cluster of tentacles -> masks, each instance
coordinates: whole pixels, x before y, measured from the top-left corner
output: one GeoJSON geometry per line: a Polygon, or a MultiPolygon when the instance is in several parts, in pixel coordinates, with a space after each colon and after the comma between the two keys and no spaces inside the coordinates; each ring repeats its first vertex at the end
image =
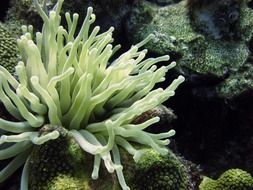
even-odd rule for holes
{"type": "Polygon", "coordinates": [[[98,179],[100,162],[104,162],[105,166],[110,173],[116,171],[122,189],[129,189],[124,179],[118,146],[123,147],[137,162],[144,151],[138,150],[130,143],[138,143],[150,146],[162,155],[167,153],[166,145],[170,142],[167,138],[175,134],[174,130],[159,134],[154,134],[144,131],[144,129],[159,121],[159,117],[152,118],[140,124],[132,124],[134,119],[143,113],[155,107],[174,95],[174,91],[184,79],[181,75],[176,79],[165,89],[160,88],[153,90],[155,84],[165,80],[165,75],[168,70],[175,66],[174,62],[167,66],[156,67],[156,63],[169,60],[169,56],[145,59],[147,50],[139,51],[139,48],[152,39],[152,35],[148,36],[145,40],[133,46],[126,52],[114,60],[110,60],[111,56],[121,47],[112,45],[113,40],[112,36],[113,28],[98,35],[100,29],[97,25],[90,33],[89,27],[95,20],[95,16],[92,12],[92,8],[88,7],[86,17],[81,27],[80,31],[76,31],[78,20],[78,14],[71,15],[66,12],[67,29],[60,25],[61,19],[60,12],[63,0],[59,0],[51,11],[45,11],[36,0],[34,0],[37,10],[44,22],[42,32],[38,32],[34,35],[31,26],[22,28],[24,33],[17,42],[22,58],[15,68],[17,77],[12,76],[5,68],[0,67],[0,99],[8,112],[13,118],[10,122],[0,118],[0,144],[7,143],[0,149],[0,160],[15,157],[0,173],[0,183],[9,177],[14,171],[25,163],[22,176],[21,189],[28,189],[28,179],[29,157],[33,144],[39,145],[59,137],[59,131],[54,130],[42,135],[39,130],[47,124],[61,126],[68,130],[68,135],[74,138],[83,150],[94,155],[94,165],[92,175],[93,179],[98,179]]]}

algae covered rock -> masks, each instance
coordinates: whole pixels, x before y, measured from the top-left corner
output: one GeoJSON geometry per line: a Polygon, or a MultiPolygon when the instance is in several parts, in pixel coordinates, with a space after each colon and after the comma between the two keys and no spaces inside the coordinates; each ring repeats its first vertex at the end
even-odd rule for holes
{"type": "Polygon", "coordinates": [[[225,172],[216,180],[210,179],[212,178],[205,177],[200,185],[199,189],[202,190],[252,190],[253,188],[253,179],[251,175],[245,171],[244,171],[240,169],[230,169],[225,172]]]}
{"type": "Polygon", "coordinates": [[[186,54],[180,61],[181,67],[189,69],[199,74],[216,78],[223,79],[227,77],[229,73],[235,72],[239,68],[244,64],[248,57],[249,53],[248,49],[245,43],[240,42],[224,42],[222,43],[218,40],[210,40],[204,39],[206,40],[198,43],[193,42],[192,46],[188,49],[186,54]]]}
{"type": "Polygon", "coordinates": [[[253,11],[248,6],[246,1],[229,0],[223,1],[205,1],[201,2],[197,0],[182,1],[162,6],[158,3],[154,1],[146,1],[145,0],[137,3],[133,9],[132,13],[127,23],[127,28],[129,32],[129,40],[136,41],[143,39],[146,34],[154,33],[156,37],[155,40],[146,45],[146,48],[153,53],[160,55],[164,54],[168,54],[178,62],[177,71],[185,75],[189,82],[194,85],[198,84],[198,88],[209,86],[218,97],[231,99],[253,90],[252,86],[253,80],[250,74],[252,69],[251,62],[252,48],[250,47],[253,28],[253,20],[252,22],[253,11]]]}
{"type": "Polygon", "coordinates": [[[167,54],[173,51],[181,55],[186,47],[187,49],[186,44],[192,41],[197,40],[202,37],[194,31],[190,24],[190,19],[186,16],[188,15],[187,11],[186,2],[182,1],[178,3],[166,6],[159,6],[153,3],[146,1],[140,1],[133,10],[130,18],[127,23],[127,27],[130,32],[128,38],[136,42],[142,39],[147,35],[153,33],[155,36],[155,40],[146,45],[146,48],[150,49],[153,53],[162,54],[167,54]]]}

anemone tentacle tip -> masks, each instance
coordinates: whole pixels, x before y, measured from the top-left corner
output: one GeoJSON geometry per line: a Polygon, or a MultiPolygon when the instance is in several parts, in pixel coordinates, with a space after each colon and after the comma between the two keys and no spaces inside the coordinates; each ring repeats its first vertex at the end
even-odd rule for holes
{"type": "MultiPolygon", "coordinates": [[[[78,14],[65,13],[68,27],[61,26],[61,5],[64,0],[59,0],[54,9],[47,13],[37,0],[33,0],[37,11],[44,20],[43,31],[33,34],[33,27],[22,26],[23,34],[17,42],[22,60],[16,67],[17,77],[13,77],[5,68],[0,67],[0,100],[13,118],[18,121],[0,119],[0,128],[4,132],[0,139],[0,144],[7,141],[20,143],[27,142],[40,145],[58,138],[62,135],[55,127],[63,124],[68,136],[76,140],[82,149],[103,161],[109,173],[116,172],[122,189],[129,189],[125,181],[120,160],[119,146],[132,155],[134,160],[138,162],[144,151],[135,149],[134,144],[139,143],[145,146],[150,146],[162,154],[168,153],[166,146],[170,141],[164,141],[164,137],[168,138],[176,133],[174,132],[158,134],[155,139],[154,134],[148,133],[144,129],[159,121],[159,116],[139,124],[134,124],[135,119],[142,114],[159,105],[174,95],[176,87],[185,80],[181,75],[166,89],[154,89],[155,85],[165,79],[166,72],[174,66],[174,62],[168,67],[156,67],[156,63],[170,60],[168,55],[155,58],[145,59],[147,49],[138,51],[156,35],[150,34],[146,39],[133,46],[127,51],[118,57],[114,54],[121,46],[112,46],[114,27],[110,27],[107,31],[99,34],[100,26],[90,27],[95,20],[92,7],[88,7],[86,16],[79,31],[77,31],[78,14]],[[41,133],[43,126],[48,126],[50,133],[41,133]]],[[[98,170],[101,162],[95,162],[94,168],[92,179],[98,178],[98,170]]],[[[10,174],[16,170],[7,164],[6,168],[11,168],[10,174]]],[[[23,156],[22,151],[11,157],[23,156]]],[[[25,159],[29,160],[29,154],[25,155],[25,159]]],[[[29,144],[28,153],[32,151],[29,144]]],[[[27,180],[21,184],[28,184],[27,180]]]]}

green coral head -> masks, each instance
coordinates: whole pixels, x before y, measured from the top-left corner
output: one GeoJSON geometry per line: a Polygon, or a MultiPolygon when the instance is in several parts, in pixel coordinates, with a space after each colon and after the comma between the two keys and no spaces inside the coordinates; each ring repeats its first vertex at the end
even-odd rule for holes
{"type": "Polygon", "coordinates": [[[216,180],[214,180],[208,177],[204,177],[203,180],[199,186],[200,190],[251,190],[253,187],[253,179],[251,175],[247,172],[240,169],[230,169],[226,171],[216,180]]]}
{"type": "Polygon", "coordinates": [[[10,74],[4,67],[0,67],[0,99],[6,109],[16,121],[9,121],[0,118],[1,139],[0,143],[15,143],[0,151],[0,160],[15,157],[0,173],[0,181],[4,181],[9,176],[19,167],[25,163],[22,179],[21,189],[24,190],[28,188],[29,155],[32,150],[32,144],[39,145],[59,137],[61,133],[57,127],[47,127],[47,133],[40,133],[46,128],[43,126],[62,126],[68,130],[68,135],[76,140],[82,149],[94,156],[94,167],[91,175],[93,179],[97,179],[99,175],[100,162],[104,162],[105,166],[110,173],[116,171],[121,187],[125,190],[129,189],[124,179],[118,146],[126,149],[129,154],[133,155],[134,160],[138,161],[143,151],[135,148],[131,143],[138,143],[151,147],[160,154],[165,155],[168,151],[166,147],[169,143],[168,138],[175,134],[174,130],[159,134],[147,133],[144,129],[159,121],[159,117],[155,117],[139,124],[132,124],[133,120],[143,113],[161,104],[174,94],[175,89],[184,81],[184,77],[180,76],[176,79],[165,89],[160,88],[154,89],[155,84],[165,80],[165,75],[168,70],[175,66],[174,62],[167,66],[156,67],[156,63],[170,60],[168,55],[155,58],[144,59],[148,50],[138,50],[153,38],[153,34],[134,46],[113,61],[111,56],[118,50],[120,45],[113,47],[112,28],[105,32],[99,34],[100,27],[96,26],[90,31],[90,26],[96,20],[91,7],[87,9],[86,17],[79,31],[76,30],[79,15],[66,13],[67,29],[60,25],[61,17],[60,13],[63,0],[59,0],[51,11],[44,11],[38,1],[34,0],[34,4],[44,23],[42,31],[34,34],[31,26],[22,28],[24,33],[17,42],[22,58],[16,67],[17,79],[10,74]]]}
{"type": "Polygon", "coordinates": [[[1,23],[0,24],[0,65],[6,68],[10,73],[14,73],[14,68],[16,64],[19,57],[18,56],[18,49],[16,45],[16,39],[13,34],[9,32],[9,25],[1,23]]]}

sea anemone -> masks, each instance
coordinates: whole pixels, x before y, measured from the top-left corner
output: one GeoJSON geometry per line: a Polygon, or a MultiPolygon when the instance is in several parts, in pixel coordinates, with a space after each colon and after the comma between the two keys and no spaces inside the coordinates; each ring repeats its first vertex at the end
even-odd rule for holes
{"type": "Polygon", "coordinates": [[[93,180],[98,178],[100,164],[102,159],[108,172],[116,172],[121,187],[125,190],[129,189],[124,179],[118,146],[123,147],[138,162],[144,150],[134,148],[133,144],[137,143],[151,147],[162,155],[166,155],[168,151],[166,147],[169,142],[168,138],[175,134],[174,130],[159,134],[154,134],[144,131],[144,129],[159,121],[159,117],[152,118],[139,124],[133,124],[133,120],[143,113],[159,105],[173,95],[178,85],[185,80],[181,75],[176,79],[165,89],[153,89],[155,84],[165,80],[165,75],[168,70],[175,66],[174,62],[167,66],[156,67],[156,63],[169,60],[169,55],[143,60],[148,50],[138,50],[154,36],[151,35],[141,42],[133,46],[126,52],[115,59],[111,60],[114,53],[119,49],[119,45],[113,47],[112,28],[98,35],[100,29],[97,25],[89,32],[90,25],[96,20],[91,7],[87,8],[87,13],[79,32],[76,31],[78,20],[78,14],[71,15],[66,12],[67,29],[60,25],[61,20],[60,11],[64,0],[59,0],[51,11],[43,10],[38,1],[34,0],[34,4],[44,23],[42,31],[33,35],[32,27],[21,27],[24,33],[18,40],[18,45],[22,58],[15,68],[17,78],[13,77],[4,67],[0,67],[0,100],[13,118],[9,121],[4,119],[0,119],[0,144],[7,143],[11,144],[0,149],[0,160],[15,157],[0,173],[0,182],[4,181],[16,170],[25,163],[21,181],[21,190],[28,189],[29,156],[32,150],[33,145],[40,145],[50,140],[60,137],[60,132],[56,126],[63,126],[67,131],[68,136],[73,137],[83,150],[95,156],[92,176],[93,180]],[[47,132],[41,132],[46,126],[47,132]]]}

